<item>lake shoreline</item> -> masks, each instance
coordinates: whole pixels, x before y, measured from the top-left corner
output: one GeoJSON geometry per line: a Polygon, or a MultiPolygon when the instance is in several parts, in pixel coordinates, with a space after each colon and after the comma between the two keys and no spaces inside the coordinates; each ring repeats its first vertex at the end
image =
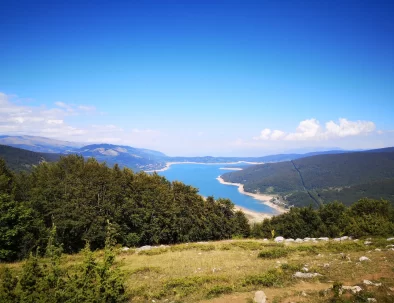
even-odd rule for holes
{"type": "MultiPolygon", "coordinates": [[[[238,187],[238,191],[242,194],[250,196],[257,200],[261,201],[266,205],[274,209],[278,212],[278,214],[274,214],[260,213],[268,216],[270,217],[287,212],[288,210],[278,205],[271,202],[270,201],[270,200],[275,197],[273,195],[259,194],[251,193],[244,190],[244,185],[240,183],[233,183],[224,181],[221,177],[222,176],[220,176],[216,178],[220,183],[226,185],[236,186],[238,187]]],[[[259,212],[250,211],[258,214],[259,214],[259,212]]]]}
{"type": "Polygon", "coordinates": [[[260,164],[264,164],[264,162],[252,162],[246,161],[228,162],[208,163],[200,162],[196,162],[189,161],[185,162],[166,162],[166,164],[164,168],[158,169],[144,171],[147,173],[156,172],[162,172],[167,170],[172,166],[170,165],[181,164],[190,164],[209,165],[230,165],[243,164],[241,163],[255,165],[260,164]]]}

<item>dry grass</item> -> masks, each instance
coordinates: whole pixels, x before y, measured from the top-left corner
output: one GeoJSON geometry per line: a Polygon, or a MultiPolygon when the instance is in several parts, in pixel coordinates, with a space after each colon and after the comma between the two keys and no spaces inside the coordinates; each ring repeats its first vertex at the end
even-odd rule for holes
{"type": "MultiPolygon", "coordinates": [[[[394,302],[394,292],[389,289],[394,286],[394,251],[386,249],[387,241],[380,239],[372,239],[373,245],[367,246],[361,241],[357,242],[329,243],[276,244],[271,241],[253,240],[234,240],[204,243],[184,244],[163,248],[158,248],[139,254],[134,251],[120,253],[116,261],[124,273],[127,290],[133,302],[207,302],[249,302],[256,290],[264,290],[271,302],[281,303],[292,302],[329,302],[333,293],[323,291],[332,286],[333,282],[337,281],[347,285],[359,285],[368,292],[367,295],[379,298],[383,303],[382,294],[394,302]],[[305,280],[293,278],[292,274],[305,266],[312,272],[321,273],[321,277],[305,280]],[[382,282],[384,286],[379,288],[362,286],[363,279],[382,282]],[[368,256],[372,261],[359,262],[360,256],[368,256]],[[377,252],[375,248],[382,248],[377,252]]],[[[64,256],[70,268],[83,260],[81,255],[64,256]]],[[[13,263],[12,267],[15,271],[20,269],[22,263],[13,263]]],[[[101,251],[94,253],[98,257],[103,256],[101,251]]],[[[351,300],[347,302],[364,302],[351,300]]]]}

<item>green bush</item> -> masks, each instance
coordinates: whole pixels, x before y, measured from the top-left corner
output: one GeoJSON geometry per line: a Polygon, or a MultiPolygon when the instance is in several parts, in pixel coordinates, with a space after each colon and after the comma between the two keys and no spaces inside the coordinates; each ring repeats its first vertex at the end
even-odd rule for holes
{"type": "Polygon", "coordinates": [[[285,257],[289,254],[290,250],[287,248],[277,247],[279,248],[274,248],[261,251],[258,255],[259,258],[266,258],[271,259],[285,257]]]}

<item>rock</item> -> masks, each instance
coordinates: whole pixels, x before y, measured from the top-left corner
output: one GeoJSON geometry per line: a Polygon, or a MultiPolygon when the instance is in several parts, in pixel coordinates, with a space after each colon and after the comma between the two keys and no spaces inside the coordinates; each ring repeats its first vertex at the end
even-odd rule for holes
{"type": "Polygon", "coordinates": [[[302,296],[306,297],[307,295],[305,291],[302,291],[301,296],[302,296]]]}
{"type": "Polygon", "coordinates": [[[305,241],[299,238],[298,237],[295,241],[297,243],[301,243],[305,241]]]}
{"type": "Polygon", "coordinates": [[[352,241],[356,242],[360,240],[359,239],[355,239],[352,241]]]}
{"type": "Polygon", "coordinates": [[[381,249],[380,248],[376,248],[375,251],[381,251],[381,249]]]}
{"type": "Polygon", "coordinates": [[[339,239],[342,241],[347,240],[350,238],[348,236],[344,236],[339,239]]]}
{"type": "Polygon", "coordinates": [[[359,260],[361,262],[366,261],[370,261],[370,259],[368,257],[364,256],[360,257],[359,260]]]}
{"type": "Polygon", "coordinates": [[[367,298],[367,301],[370,302],[376,302],[378,301],[374,298],[367,298]]]}
{"type": "Polygon", "coordinates": [[[306,242],[311,240],[311,238],[307,237],[305,237],[304,240],[306,242]]]}
{"type": "Polygon", "coordinates": [[[392,238],[387,238],[387,241],[394,241],[394,237],[390,237],[392,238]]]}
{"type": "Polygon", "coordinates": [[[341,238],[334,238],[333,241],[341,241],[341,238]]]}
{"type": "Polygon", "coordinates": [[[263,241],[268,241],[268,239],[266,238],[264,238],[263,241]]]}
{"type": "Polygon", "coordinates": [[[136,249],[137,252],[141,251],[145,251],[153,249],[152,248],[152,246],[148,245],[144,246],[141,247],[136,249]]]}
{"type": "Polygon", "coordinates": [[[321,274],[317,273],[310,273],[296,272],[293,276],[293,277],[300,278],[313,278],[317,276],[322,276],[321,274]]]}
{"type": "Polygon", "coordinates": [[[307,267],[303,267],[301,270],[304,272],[308,272],[309,270],[307,267]]]}
{"type": "Polygon", "coordinates": [[[325,267],[323,268],[326,268],[330,266],[330,264],[329,263],[325,263],[323,266],[325,267]]]}
{"type": "Polygon", "coordinates": [[[121,250],[123,251],[127,251],[131,248],[127,247],[122,247],[121,250]]]}
{"type": "Polygon", "coordinates": [[[275,238],[274,241],[277,242],[282,242],[286,239],[283,238],[285,237],[279,236],[275,238]]]}
{"type": "Polygon", "coordinates": [[[319,238],[318,239],[318,240],[323,241],[329,241],[329,238],[327,237],[321,237],[319,238]]]}
{"type": "Polygon", "coordinates": [[[365,280],[362,282],[366,285],[368,285],[377,286],[377,287],[382,285],[382,283],[375,283],[371,281],[367,280],[365,280]]]}
{"type": "Polygon", "coordinates": [[[257,291],[256,293],[255,291],[254,301],[252,302],[259,303],[266,303],[266,299],[267,299],[265,294],[264,291],[257,291]]]}
{"type": "Polygon", "coordinates": [[[360,292],[362,289],[361,287],[357,286],[343,286],[341,287],[345,290],[349,290],[352,291],[353,294],[360,292]]]}
{"type": "Polygon", "coordinates": [[[366,241],[365,240],[364,245],[369,245],[373,243],[370,241],[366,241]]]}
{"type": "Polygon", "coordinates": [[[285,239],[285,242],[294,242],[295,240],[291,238],[287,239],[285,239]]]}

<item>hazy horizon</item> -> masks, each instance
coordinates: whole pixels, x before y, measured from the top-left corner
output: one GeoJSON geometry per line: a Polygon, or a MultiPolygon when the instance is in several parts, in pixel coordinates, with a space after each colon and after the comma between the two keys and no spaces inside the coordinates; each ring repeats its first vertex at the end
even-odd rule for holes
{"type": "Polygon", "coordinates": [[[157,150],[171,156],[257,156],[301,150],[306,151],[337,149],[354,150],[394,146],[394,3],[386,1],[196,1],[145,1],[115,3],[70,1],[66,3],[49,1],[1,2],[0,38],[0,135],[33,135],[77,142],[118,144],[157,150]]]}

